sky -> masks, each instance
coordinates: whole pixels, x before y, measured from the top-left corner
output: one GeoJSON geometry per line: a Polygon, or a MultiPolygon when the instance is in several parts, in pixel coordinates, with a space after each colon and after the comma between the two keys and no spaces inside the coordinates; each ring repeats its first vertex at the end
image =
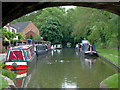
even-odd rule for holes
{"type": "Polygon", "coordinates": [[[68,9],[74,8],[77,6],[63,6],[61,7],[65,8],[66,12],[68,9]]]}
{"type": "MultiPolygon", "coordinates": [[[[69,9],[77,7],[72,5],[70,6],[60,6],[66,9],[64,10],[67,11],[69,9]]],[[[27,16],[31,14],[32,13],[28,13],[28,14],[25,15],[27,16]]],[[[35,11],[34,11],[35,13],[37,12],[35,11]]],[[[66,11],[66,13],[67,13],[67,12],[66,11]]]]}

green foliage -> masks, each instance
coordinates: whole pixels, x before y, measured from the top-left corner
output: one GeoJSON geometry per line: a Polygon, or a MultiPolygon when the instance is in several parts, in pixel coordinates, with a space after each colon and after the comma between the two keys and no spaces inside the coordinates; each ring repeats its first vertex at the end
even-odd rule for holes
{"type": "Polygon", "coordinates": [[[30,39],[33,39],[32,33],[30,36],[30,39]]]}
{"type": "Polygon", "coordinates": [[[30,39],[29,35],[27,38],[26,36],[26,39],[30,39]]]}
{"type": "Polygon", "coordinates": [[[14,72],[13,72],[9,69],[2,69],[3,66],[4,68],[4,64],[1,64],[0,62],[0,71],[2,71],[2,75],[3,75],[11,79],[12,80],[14,80],[16,78],[17,74],[14,72]]]}
{"type": "Polygon", "coordinates": [[[41,40],[41,36],[36,34],[35,39],[33,40],[40,41],[41,40]]]}
{"type": "Polygon", "coordinates": [[[4,46],[3,49],[5,53],[7,50],[4,46]]]}
{"type": "Polygon", "coordinates": [[[18,35],[18,38],[19,40],[23,38],[23,37],[20,33],[15,33],[17,37],[18,35]]]}
{"type": "Polygon", "coordinates": [[[14,80],[16,78],[17,74],[15,72],[11,72],[11,70],[9,69],[5,70],[7,69],[2,69],[2,75],[3,75],[11,79],[12,80],[14,80]]]}
{"type": "MultiPolygon", "coordinates": [[[[65,9],[60,7],[48,7],[50,8],[45,8],[41,10],[36,11],[28,14],[13,21],[12,23],[19,22],[27,21],[31,21],[37,26],[39,30],[44,27],[45,31],[46,30],[51,27],[55,28],[55,25],[44,26],[49,18],[57,19],[59,21],[60,25],[59,30],[60,28],[60,33],[62,33],[62,41],[61,38],[59,42],[62,42],[63,45],[66,45],[67,42],[69,42],[73,44],[79,42],[84,38],[88,39],[91,43],[103,48],[108,47],[116,47],[117,45],[117,41],[118,33],[117,35],[118,23],[118,16],[114,14],[110,13],[106,11],[90,8],[82,7],[78,7],[67,10],[67,12],[65,12],[65,9]]],[[[44,35],[45,39],[48,40],[47,37],[47,35],[44,35]]],[[[53,31],[48,31],[50,35],[53,31]]],[[[40,30],[40,34],[41,36],[41,32],[40,30]]],[[[52,41],[51,39],[50,41],[52,41]]],[[[59,37],[59,34],[58,35],[59,37]]]]}
{"type": "Polygon", "coordinates": [[[0,90],[2,90],[2,89],[7,87],[8,86],[8,82],[2,77],[0,75],[0,82],[3,82],[1,83],[0,84],[0,90]]]}
{"type": "Polygon", "coordinates": [[[8,32],[6,29],[2,28],[1,31],[2,29],[2,34],[9,40],[11,40],[17,35],[13,32],[8,32]]]}
{"type": "Polygon", "coordinates": [[[61,24],[60,28],[60,32],[61,31],[63,36],[62,41],[66,46],[66,42],[70,41],[68,42],[74,42],[74,41],[70,34],[71,34],[72,30],[71,26],[68,24],[71,23],[67,20],[70,18],[67,18],[67,15],[64,8],[58,7],[51,7],[49,8],[45,8],[41,10],[36,11],[26,15],[17,19],[12,22],[12,23],[19,22],[27,21],[31,21],[36,25],[39,30],[41,30],[39,29],[43,26],[41,25],[44,25],[49,17],[51,18],[55,18],[58,19],[60,24],[61,24]]]}
{"type": "Polygon", "coordinates": [[[90,35],[86,37],[88,37],[88,38],[91,42],[97,44],[95,45],[99,45],[103,44],[103,46],[112,47],[116,47],[117,45],[117,27],[118,25],[117,20],[118,16],[110,13],[106,11],[98,10],[94,10],[93,14],[90,16],[90,21],[92,22],[89,27],[89,28],[91,31],[90,35]]]}
{"type": "Polygon", "coordinates": [[[68,13],[70,18],[72,22],[73,28],[72,34],[71,34],[74,38],[74,42],[76,42],[80,41],[81,38],[85,38],[89,40],[91,43],[104,48],[104,47],[108,46],[106,47],[116,47],[117,45],[117,29],[118,25],[117,20],[118,16],[113,14],[106,11],[94,9],[90,8],[78,7],[77,8],[70,10],[68,10],[68,13]]]}
{"type": "Polygon", "coordinates": [[[41,36],[42,36],[45,41],[51,41],[51,43],[61,43],[62,39],[62,37],[63,37],[61,32],[60,29],[60,24],[58,19],[49,17],[48,19],[47,19],[45,24],[41,26],[40,31],[41,36]]]}

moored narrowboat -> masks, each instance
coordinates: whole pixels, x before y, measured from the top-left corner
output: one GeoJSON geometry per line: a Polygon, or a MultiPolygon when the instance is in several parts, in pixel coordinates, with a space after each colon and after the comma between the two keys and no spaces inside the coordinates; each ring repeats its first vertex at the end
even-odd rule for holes
{"type": "Polygon", "coordinates": [[[76,43],[75,49],[81,51],[82,49],[82,43],[78,43],[77,45],[76,43]]]}
{"type": "Polygon", "coordinates": [[[82,40],[82,45],[90,44],[91,43],[87,40],[82,40]]]}
{"type": "Polygon", "coordinates": [[[47,46],[41,44],[37,44],[34,46],[34,50],[37,56],[38,55],[45,53],[47,50],[47,46]]]}
{"type": "Polygon", "coordinates": [[[94,57],[98,57],[98,55],[95,49],[95,46],[90,44],[88,45],[83,45],[82,50],[82,51],[84,54],[84,56],[89,56],[92,57],[90,56],[94,57]]]}
{"type": "Polygon", "coordinates": [[[51,44],[47,44],[47,51],[50,51],[51,49],[51,44]]]}
{"type": "Polygon", "coordinates": [[[62,45],[61,44],[57,44],[56,47],[56,49],[62,49],[62,45]]]}
{"type": "Polygon", "coordinates": [[[10,69],[15,71],[20,70],[26,70],[29,64],[34,58],[35,56],[34,49],[33,45],[21,45],[23,46],[18,46],[12,47],[8,50],[6,59],[5,63],[5,67],[6,69],[10,69]]]}

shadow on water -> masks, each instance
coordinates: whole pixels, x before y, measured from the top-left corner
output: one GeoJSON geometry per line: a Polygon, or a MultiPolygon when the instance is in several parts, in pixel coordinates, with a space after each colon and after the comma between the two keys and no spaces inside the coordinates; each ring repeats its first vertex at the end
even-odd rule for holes
{"type": "Polygon", "coordinates": [[[99,58],[84,58],[79,51],[75,51],[75,49],[67,48],[68,49],[63,49],[53,50],[49,52],[42,56],[40,56],[37,58],[36,59],[36,65],[35,63],[34,67],[30,67],[28,71],[31,72],[27,75],[31,75],[28,77],[31,77],[30,81],[28,84],[27,88],[99,88],[99,86],[100,82],[111,75],[112,75],[117,72],[115,69],[105,62],[99,58]]]}

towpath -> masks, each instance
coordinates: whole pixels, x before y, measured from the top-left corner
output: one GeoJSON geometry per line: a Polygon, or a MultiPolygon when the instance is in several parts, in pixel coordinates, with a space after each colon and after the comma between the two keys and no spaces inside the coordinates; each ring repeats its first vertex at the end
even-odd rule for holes
{"type": "Polygon", "coordinates": [[[0,62],[4,63],[4,62],[6,58],[7,53],[0,53],[0,62]]]}

